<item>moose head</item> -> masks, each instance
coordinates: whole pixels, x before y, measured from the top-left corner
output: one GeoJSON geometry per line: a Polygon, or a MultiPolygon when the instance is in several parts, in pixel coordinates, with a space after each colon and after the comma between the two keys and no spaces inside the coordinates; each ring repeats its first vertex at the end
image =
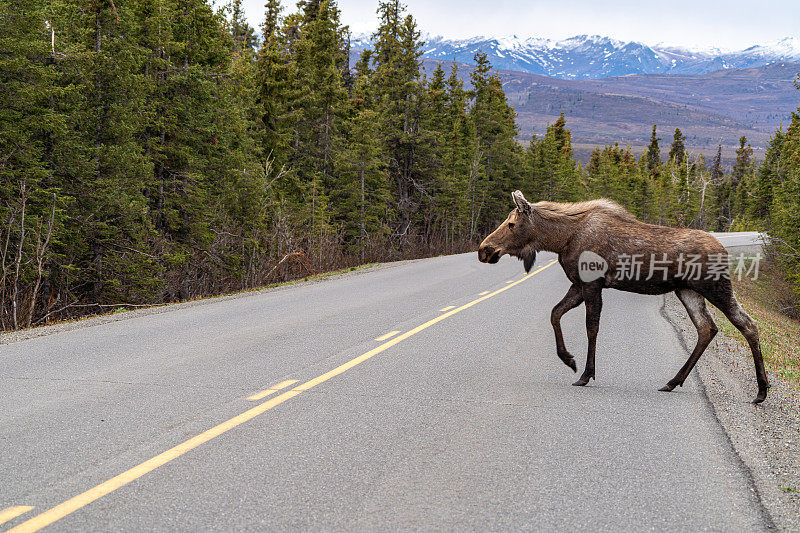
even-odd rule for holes
{"type": "Polygon", "coordinates": [[[492,233],[483,240],[478,251],[478,257],[481,262],[493,264],[498,262],[501,257],[506,254],[516,257],[523,261],[525,271],[529,272],[536,259],[536,250],[534,246],[535,231],[531,217],[533,209],[530,203],[526,200],[521,192],[517,190],[511,195],[517,207],[512,210],[506,220],[492,233]]]}

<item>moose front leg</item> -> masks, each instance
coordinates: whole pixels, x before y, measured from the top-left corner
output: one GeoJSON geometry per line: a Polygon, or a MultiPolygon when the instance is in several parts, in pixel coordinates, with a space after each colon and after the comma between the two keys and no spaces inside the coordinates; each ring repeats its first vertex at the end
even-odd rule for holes
{"type": "Polygon", "coordinates": [[[583,296],[586,306],[586,325],[588,340],[588,349],[585,369],[580,379],[572,384],[575,386],[585,386],[590,380],[595,378],[595,363],[596,341],[599,328],[599,324],[602,307],[602,288],[597,285],[585,285],[583,288],[583,296]]]}
{"type": "Polygon", "coordinates": [[[572,285],[567,293],[564,297],[553,309],[551,313],[551,323],[554,330],[556,342],[557,354],[560,359],[575,372],[577,372],[577,366],[573,357],[566,349],[561,328],[560,321],[562,317],[565,313],[583,303],[583,296],[580,288],[576,285],[572,285]]]}

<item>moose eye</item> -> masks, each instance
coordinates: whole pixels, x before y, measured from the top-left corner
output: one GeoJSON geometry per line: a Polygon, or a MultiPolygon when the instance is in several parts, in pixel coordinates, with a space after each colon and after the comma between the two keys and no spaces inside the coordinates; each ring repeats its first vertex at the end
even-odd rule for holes
{"type": "Polygon", "coordinates": [[[509,229],[513,229],[515,227],[515,223],[510,221],[508,225],[509,229]]]}

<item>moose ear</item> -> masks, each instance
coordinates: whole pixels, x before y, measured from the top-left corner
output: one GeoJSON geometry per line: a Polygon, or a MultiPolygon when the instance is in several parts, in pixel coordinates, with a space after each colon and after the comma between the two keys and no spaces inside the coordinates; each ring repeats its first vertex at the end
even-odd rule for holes
{"type": "Polygon", "coordinates": [[[522,214],[529,214],[531,211],[531,206],[527,200],[524,197],[521,191],[517,190],[512,193],[512,197],[516,205],[522,214]]]}

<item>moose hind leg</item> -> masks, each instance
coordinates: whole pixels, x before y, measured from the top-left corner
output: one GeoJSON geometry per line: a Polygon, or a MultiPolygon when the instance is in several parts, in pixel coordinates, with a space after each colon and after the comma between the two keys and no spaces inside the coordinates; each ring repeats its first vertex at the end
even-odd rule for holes
{"type": "Polygon", "coordinates": [[[577,366],[573,357],[566,349],[561,328],[560,321],[562,317],[565,313],[581,304],[583,299],[580,288],[576,285],[572,285],[567,293],[564,297],[553,309],[551,313],[551,323],[554,330],[556,342],[557,354],[561,360],[575,372],[577,372],[577,366]]]}
{"type": "Polygon", "coordinates": [[[687,289],[680,289],[675,292],[686,309],[689,316],[697,330],[698,337],[696,345],[689,358],[679,371],[660,391],[670,392],[677,386],[683,386],[684,382],[697,362],[717,333],[718,329],[707,308],[705,298],[697,292],[687,289]]]}
{"type": "Polygon", "coordinates": [[[765,369],[762,352],[760,347],[759,334],[757,326],[751,317],[743,310],[734,296],[731,290],[725,299],[718,303],[713,300],[710,301],[721,310],[729,320],[743,335],[746,339],[751,349],[755,368],[758,387],[758,392],[756,397],[753,401],[754,405],[763,402],[766,398],[768,390],[770,386],[765,369]]]}

